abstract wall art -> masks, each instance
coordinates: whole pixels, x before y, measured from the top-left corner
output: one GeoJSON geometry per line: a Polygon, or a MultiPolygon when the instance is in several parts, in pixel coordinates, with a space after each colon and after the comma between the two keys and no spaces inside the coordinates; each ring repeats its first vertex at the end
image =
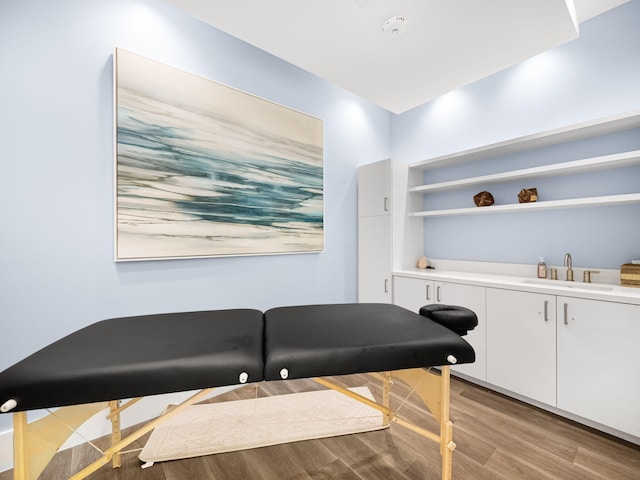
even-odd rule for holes
{"type": "Polygon", "coordinates": [[[323,129],[322,120],[193,74],[157,62],[121,49],[116,49],[114,70],[115,128],[115,261],[180,258],[320,252],[324,250],[323,150],[323,129]]]}

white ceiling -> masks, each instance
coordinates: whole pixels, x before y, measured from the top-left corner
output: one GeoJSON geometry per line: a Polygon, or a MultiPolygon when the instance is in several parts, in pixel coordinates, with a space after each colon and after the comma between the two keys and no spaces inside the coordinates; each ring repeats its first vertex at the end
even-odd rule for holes
{"type": "Polygon", "coordinates": [[[165,0],[213,26],[352,92],[394,113],[401,113],[450,91],[480,79],[579,36],[579,23],[630,0],[165,0]],[[402,16],[407,20],[408,30],[400,36],[386,36],[382,30],[383,24],[389,17],[402,16]]]}

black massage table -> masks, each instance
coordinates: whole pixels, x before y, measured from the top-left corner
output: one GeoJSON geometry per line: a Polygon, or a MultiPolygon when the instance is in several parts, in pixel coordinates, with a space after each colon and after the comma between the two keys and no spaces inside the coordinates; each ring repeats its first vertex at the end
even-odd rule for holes
{"type": "Polygon", "coordinates": [[[478,324],[475,314],[465,308],[434,305],[422,307],[420,315],[390,304],[334,304],[274,308],[265,312],[249,309],[240,309],[151,315],[105,320],[86,327],[44,348],[0,373],[0,413],[14,413],[14,480],[35,480],[71,433],[53,426],[56,422],[49,416],[28,424],[27,410],[58,407],[54,417],[75,428],[102,409],[109,408],[112,425],[112,445],[100,459],[71,478],[80,480],[112,460],[114,467],[120,466],[120,453],[125,447],[188,406],[205,398],[216,387],[284,379],[309,378],[383,411],[386,423],[394,421],[440,443],[442,459],[442,479],[451,479],[452,425],[449,419],[449,364],[474,362],[474,350],[461,336],[478,324]],[[176,408],[152,421],[125,439],[120,434],[120,413],[143,396],[203,389],[176,408]],[[436,434],[404,421],[390,409],[388,399],[392,378],[397,378],[414,387],[440,424],[440,433],[436,434]],[[382,404],[374,403],[319,377],[382,372],[384,395],[382,404]],[[437,373],[424,367],[440,367],[437,373]],[[45,434],[48,442],[40,441],[45,434]]]}

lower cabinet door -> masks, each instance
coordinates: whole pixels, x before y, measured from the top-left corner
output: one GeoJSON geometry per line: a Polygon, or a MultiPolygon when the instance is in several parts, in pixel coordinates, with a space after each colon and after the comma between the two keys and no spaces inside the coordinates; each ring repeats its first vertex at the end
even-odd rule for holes
{"type": "Polygon", "coordinates": [[[452,371],[461,373],[480,380],[486,381],[486,323],[485,294],[486,288],[482,286],[478,286],[444,282],[435,282],[435,298],[436,302],[449,305],[466,307],[473,311],[478,316],[478,326],[463,337],[474,348],[476,356],[476,360],[473,364],[452,365],[452,371]]]}
{"type": "Polygon", "coordinates": [[[556,298],[552,295],[487,288],[486,304],[487,320],[487,382],[532,399],[552,406],[556,406],[556,298]]]}
{"type": "Polygon", "coordinates": [[[393,285],[393,296],[395,304],[412,311],[418,313],[421,307],[433,303],[435,287],[434,286],[434,281],[407,277],[394,276],[393,285]]]}
{"type": "Polygon", "coordinates": [[[558,408],[627,433],[640,437],[640,306],[601,301],[563,297],[557,297],[558,317],[557,327],[558,373],[557,404],[558,408]]]}
{"type": "Polygon", "coordinates": [[[467,307],[472,310],[478,316],[478,326],[472,331],[463,337],[475,349],[476,361],[471,364],[453,365],[452,370],[480,380],[486,381],[486,342],[485,287],[445,282],[398,276],[394,276],[394,284],[393,289],[394,303],[407,309],[416,312],[423,306],[436,303],[467,307]]]}
{"type": "Polygon", "coordinates": [[[363,303],[392,303],[392,222],[391,215],[378,215],[380,216],[362,217],[358,218],[358,302],[363,303]]]}

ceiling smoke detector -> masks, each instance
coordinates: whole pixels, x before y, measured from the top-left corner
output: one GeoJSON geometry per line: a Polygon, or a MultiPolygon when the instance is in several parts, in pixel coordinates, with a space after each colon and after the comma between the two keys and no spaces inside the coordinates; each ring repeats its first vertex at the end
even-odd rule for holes
{"type": "Polygon", "coordinates": [[[391,17],[385,21],[382,27],[384,34],[388,37],[396,38],[401,36],[407,31],[408,25],[407,20],[402,16],[395,16],[391,17]]]}

